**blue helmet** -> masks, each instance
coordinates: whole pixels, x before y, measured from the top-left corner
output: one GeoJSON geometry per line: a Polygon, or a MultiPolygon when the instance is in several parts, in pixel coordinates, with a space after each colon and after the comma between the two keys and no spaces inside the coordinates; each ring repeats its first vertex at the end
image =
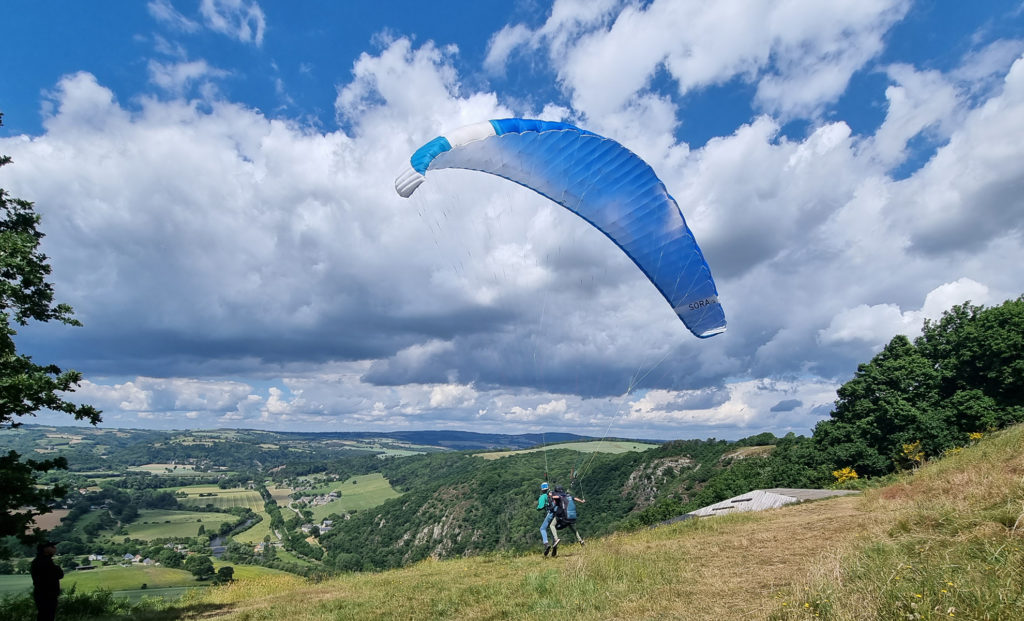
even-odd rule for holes
{"type": "Polygon", "coordinates": [[[549,487],[547,482],[545,482],[541,484],[541,490],[544,491],[548,489],[549,487]]]}

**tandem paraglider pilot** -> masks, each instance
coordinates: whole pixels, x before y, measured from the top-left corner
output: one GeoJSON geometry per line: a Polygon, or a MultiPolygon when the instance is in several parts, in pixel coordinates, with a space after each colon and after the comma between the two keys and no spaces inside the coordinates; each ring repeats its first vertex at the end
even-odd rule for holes
{"type": "Polygon", "coordinates": [[[31,562],[30,571],[33,583],[33,595],[38,613],[37,620],[42,621],[51,621],[55,619],[60,588],[60,581],[64,576],[63,570],[54,563],[53,558],[56,552],[56,544],[48,541],[38,545],[36,558],[31,562]]]}
{"type": "Polygon", "coordinates": [[[542,542],[544,546],[544,556],[547,556],[551,547],[548,541],[547,530],[552,519],[553,515],[550,510],[550,503],[548,495],[549,485],[546,481],[540,485],[541,493],[538,499],[537,510],[545,512],[545,517],[540,528],[540,533],[542,538],[542,542]]]}

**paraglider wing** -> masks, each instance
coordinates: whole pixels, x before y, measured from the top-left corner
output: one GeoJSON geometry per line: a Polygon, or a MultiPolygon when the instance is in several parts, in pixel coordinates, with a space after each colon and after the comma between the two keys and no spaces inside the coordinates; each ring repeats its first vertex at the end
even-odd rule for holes
{"type": "Polygon", "coordinates": [[[485,172],[500,176],[529,188],[572,211],[604,233],[631,258],[668,301],[679,317],[696,336],[704,338],[726,331],[726,322],[711,272],[674,199],[648,164],[616,141],[564,123],[520,119],[501,119],[470,125],[431,140],[411,155],[409,168],[396,179],[396,189],[401,196],[408,197],[424,182],[426,172],[446,168],[460,168],[485,172]]]}

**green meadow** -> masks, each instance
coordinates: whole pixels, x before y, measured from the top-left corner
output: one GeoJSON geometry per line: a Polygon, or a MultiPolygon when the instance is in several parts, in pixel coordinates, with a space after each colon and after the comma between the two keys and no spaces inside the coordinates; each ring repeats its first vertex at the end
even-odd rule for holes
{"type": "Polygon", "coordinates": [[[236,581],[254,580],[268,576],[287,576],[292,575],[287,572],[271,568],[253,565],[242,565],[213,559],[214,568],[217,570],[228,565],[234,569],[233,578],[236,581]]]}
{"type": "Polygon", "coordinates": [[[312,566],[311,562],[292,553],[282,548],[279,548],[276,553],[278,559],[282,561],[296,565],[305,566],[312,566]]]}
{"type": "Polygon", "coordinates": [[[26,575],[0,575],[0,597],[7,594],[21,592],[31,590],[32,586],[31,576],[26,575]]]}
{"type": "Polygon", "coordinates": [[[101,588],[113,591],[126,591],[140,589],[143,584],[147,584],[147,589],[194,586],[200,585],[188,571],[163,567],[136,565],[126,567],[118,566],[106,566],[86,571],[69,571],[61,582],[63,590],[75,586],[80,591],[92,591],[101,588]]]}
{"type": "Polygon", "coordinates": [[[350,478],[344,481],[317,488],[303,493],[314,494],[326,494],[332,491],[337,491],[342,495],[339,499],[324,505],[311,507],[315,521],[319,522],[333,513],[341,514],[355,510],[363,510],[377,506],[385,501],[400,495],[380,473],[375,473],[350,478]]]}
{"type": "Polygon", "coordinates": [[[220,527],[221,523],[233,521],[235,516],[228,514],[192,511],[156,510],[140,510],[138,519],[125,527],[128,537],[145,540],[150,540],[166,538],[196,537],[201,524],[206,532],[216,533],[220,527]]]}
{"type": "Polygon", "coordinates": [[[237,534],[233,536],[234,540],[241,543],[256,544],[264,540],[267,535],[273,540],[277,540],[271,529],[269,515],[262,509],[256,513],[264,519],[243,532],[237,534]]]}

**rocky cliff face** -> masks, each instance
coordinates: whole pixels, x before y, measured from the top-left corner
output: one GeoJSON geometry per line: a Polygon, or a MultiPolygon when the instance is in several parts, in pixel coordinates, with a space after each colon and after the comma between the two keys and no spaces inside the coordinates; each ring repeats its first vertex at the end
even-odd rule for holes
{"type": "MultiPolygon", "coordinates": [[[[623,497],[632,497],[636,504],[635,511],[639,511],[651,505],[662,491],[666,484],[673,480],[684,470],[694,468],[694,461],[687,457],[678,456],[658,459],[646,464],[632,473],[623,488],[622,493],[623,497]]],[[[700,468],[699,463],[695,468],[700,468]]]]}

